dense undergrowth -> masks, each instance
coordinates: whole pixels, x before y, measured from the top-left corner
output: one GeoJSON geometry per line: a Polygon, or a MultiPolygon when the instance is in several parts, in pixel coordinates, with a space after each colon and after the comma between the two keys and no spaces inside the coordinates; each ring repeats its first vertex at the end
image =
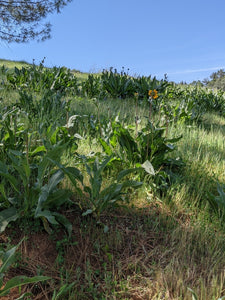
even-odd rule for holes
{"type": "Polygon", "coordinates": [[[214,91],[199,87],[177,86],[164,80],[148,77],[131,77],[124,71],[110,70],[81,79],[65,68],[47,69],[41,64],[12,69],[2,66],[0,73],[0,138],[0,222],[2,258],[1,287],[0,295],[4,296],[11,289],[10,295],[14,299],[25,292],[24,298],[31,299],[190,299],[198,294],[198,299],[217,299],[224,295],[225,244],[224,239],[225,186],[224,159],[225,107],[224,94],[220,91],[214,91]],[[16,258],[14,245],[19,243],[20,255],[16,258]]]}

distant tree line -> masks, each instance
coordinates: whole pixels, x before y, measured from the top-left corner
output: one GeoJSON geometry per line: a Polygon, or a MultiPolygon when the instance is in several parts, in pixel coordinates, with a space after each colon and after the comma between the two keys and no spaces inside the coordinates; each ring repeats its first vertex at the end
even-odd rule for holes
{"type": "Polygon", "coordinates": [[[225,91],[225,70],[223,69],[221,69],[217,71],[212,73],[209,78],[207,78],[201,81],[200,80],[191,82],[191,85],[195,85],[204,86],[214,89],[220,89],[224,91],[225,91]]]}

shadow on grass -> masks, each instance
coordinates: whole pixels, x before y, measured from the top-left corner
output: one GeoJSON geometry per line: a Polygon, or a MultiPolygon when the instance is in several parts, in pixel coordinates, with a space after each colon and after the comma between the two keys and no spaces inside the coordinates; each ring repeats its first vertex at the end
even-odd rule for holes
{"type": "Polygon", "coordinates": [[[202,120],[197,123],[198,127],[203,129],[207,131],[208,132],[215,131],[219,132],[224,135],[225,133],[225,118],[222,117],[222,116],[214,114],[206,114],[206,115],[202,120]]]}
{"type": "Polygon", "coordinates": [[[35,290],[33,286],[29,288],[36,293],[36,299],[48,299],[54,290],[58,290],[62,284],[74,282],[73,289],[63,299],[172,299],[191,299],[186,287],[191,287],[200,294],[207,292],[206,300],[211,299],[221,293],[225,286],[225,281],[221,285],[220,277],[225,267],[225,242],[224,235],[216,232],[210,227],[199,226],[191,224],[191,216],[184,214],[182,219],[173,215],[166,205],[159,202],[154,201],[141,208],[129,207],[110,211],[101,217],[101,221],[109,227],[109,232],[104,234],[102,226],[98,225],[95,219],[90,216],[84,218],[78,211],[71,210],[63,212],[73,225],[72,239],[68,239],[61,231],[55,231],[52,237],[43,232],[39,232],[28,235],[28,239],[21,247],[22,254],[19,268],[13,271],[22,273],[25,269],[31,276],[39,270],[45,275],[52,276],[53,280],[35,290]],[[217,289],[217,295],[212,287],[212,279],[217,289]]]}

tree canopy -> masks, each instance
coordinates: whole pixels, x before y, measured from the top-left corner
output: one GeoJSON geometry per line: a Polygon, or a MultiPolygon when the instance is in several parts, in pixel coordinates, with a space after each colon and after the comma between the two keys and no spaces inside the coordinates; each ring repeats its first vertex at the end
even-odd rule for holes
{"type": "Polygon", "coordinates": [[[203,82],[206,86],[210,88],[214,88],[219,89],[225,91],[225,70],[223,69],[221,69],[216,72],[214,72],[210,75],[210,79],[205,79],[203,82]]]}
{"type": "Polygon", "coordinates": [[[41,22],[48,14],[56,12],[59,13],[63,7],[73,0],[35,0],[31,1],[27,0],[0,0],[0,39],[9,42],[13,42],[22,43],[26,42],[30,40],[37,40],[42,41],[50,38],[51,34],[51,24],[47,23],[41,24],[41,22]]]}

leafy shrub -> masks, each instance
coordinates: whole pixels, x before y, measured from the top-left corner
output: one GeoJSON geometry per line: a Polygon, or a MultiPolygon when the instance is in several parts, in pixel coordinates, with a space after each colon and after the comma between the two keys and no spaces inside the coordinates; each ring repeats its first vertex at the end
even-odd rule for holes
{"type": "Polygon", "coordinates": [[[76,138],[69,135],[67,127],[58,127],[54,130],[50,125],[45,132],[34,132],[30,128],[29,123],[27,119],[22,120],[19,109],[17,108],[4,114],[0,123],[0,135],[3,142],[0,146],[0,205],[1,209],[0,216],[0,231],[4,231],[8,224],[21,218],[38,218],[42,219],[44,225],[48,230],[47,222],[54,225],[59,223],[63,224],[70,234],[71,227],[65,218],[57,213],[57,210],[65,203],[69,202],[70,191],[58,188],[58,186],[64,177],[64,173],[55,169],[55,164],[51,163],[51,159],[60,162],[62,155],[68,151],[74,151],[77,149],[76,138]],[[28,122],[26,125],[24,121],[28,122]]]}
{"type": "Polygon", "coordinates": [[[102,87],[103,91],[107,92],[112,98],[119,98],[124,99],[128,97],[133,97],[135,90],[135,88],[133,84],[132,78],[123,70],[119,73],[116,69],[110,68],[110,70],[109,71],[105,70],[104,69],[101,75],[101,77],[102,87]]]}
{"type": "Polygon", "coordinates": [[[45,229],[50,233],[50,229],[47,224],[48,222],[53,225],[61,223],[67,229],[69,234],[71,234],[71,226],[67,220],[61,215],[57,211],[63,204],[69,201],[70,191],[64,189],[60,189],[57,187],[64,177],[64,173],[59,170],[54,170],[54,166],[49,159],[59,159],[65,149],[66,145],[58,145],[44,155],[43,156],[44,146],[36,150],[36,154],[41,154],[40,160],[36,162],[36,164],[29,163],[27,156],[22,152],[11,150],[8,151],[9,162],[7,165],[4,161],[0,161],[0,176],[1,180],[0,189],[1,193],[0,198],[1,207],[0,218],[0,232],[3,232],[10,222],[23,218],[29,219],[40,218],[43,222],[45,229]]]}
{"type": "Polygon", "coordinates": [[[166,79],[164,80],[157,80],[156,77],[151,78],[153,77],[150,76],[146,77],[147,76],[140,76],[136,78],[133,78],[133,81],[135,92],[139,93],[138,94],[139,99],[147,99],[149,90],[157,90],[161,95],[164,94],[165,91],[169,84],[166,79]]]}
{"type": "Polygon", "coordinates": [[[92,98],[97,97],[102,97],[103,93],[101,84],[101,80],[100,77],[96,76],[92,75],[94,74],[89,74],[87,79],[82,82],[81,87],[81,92],[83,96],[92,98]]]}
{"type": "Polygon", "coordinates": [[[133,137],[133,131],[132,127],[124,127],[116,118],[111,125],[112,129],[110,135],[100,139],[101,144],[104,150],[108,155],[112,155],[114,153],[123,161],[129,161],[130,165],[135,165],[137,163],[143,163],[148,159],[156,170],[167,164],[169,164],[169,160],[167,158],[167,154],[175,150],[174,144],[180,140],[181,136],[175,138],[169,139],[164,135],[165,133],[166,127],[155,127],[152,122],[148,121],[147,125],[139,131],[136,138],[133,137]]]}
{"type": "Polygon", "coordinates": [[[80,156],[81,162],[85,167],[89,182],[86,185],[83,179],[84,177],[77,168],[73,167],[68,167],[66,168],[56,163],[61,169],[68,177],[75,188],[77,190],[82,193],[84,192],[88,194],[88,198],[86,199],[84,207],[87,210],[83,213],[83,217],[89,214],[93,214],[99,222],[100,215],[106,210],[111,207],[115,207],[119,202],[124,202],[127,188],[137,188],[141,186],[142,182],[126,179],[124,180],[125,176],[135,172],[138,172],[144,168],[147,170],[148,166],[144,165],[137,168],[129,169],[125,169],[113,178],[113,182],[105,187],[103,187],[103,177],[105,169],[109,165],[112,158],[111,156],[105,156],[101,162],[97,156],[93,159],[89,159],[84,156],[80,156]],[[82,187],[82,191],[77,183],[77,179],[79,181],[82,187]]]}
{"type": "Polygon", "coordinates": [[[52,93],[56,93],[57,92],[63,94],[67,93],[76,94],[78,93],[78,81],[76,77],[69,70],[64,67],[59,67],[61,68],[54,67],[50,69],[44,67],[43,61],[39,66],[33,65],[19,69],[15,67],[13,72],[8,71],[6,74],[6,85],[8,88],[12,88],[26,91],[39,93],[41,92],[48,91],[52,93]]]}

